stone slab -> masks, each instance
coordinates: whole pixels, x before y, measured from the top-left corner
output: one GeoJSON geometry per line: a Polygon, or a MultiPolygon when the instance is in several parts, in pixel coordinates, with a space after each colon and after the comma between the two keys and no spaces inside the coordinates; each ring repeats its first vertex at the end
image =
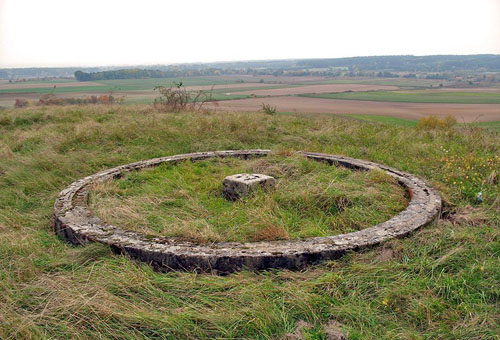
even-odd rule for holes
{"type": "Polygon", "coordinates": [[[263,188],[264,190],[268,190],[275,186],[275,180],[273,177],[261,174],[237,174],[226,177],[223,181],[223,193],[225,197],[231,200],[235,200],[246,196],[259,187],[263,188]]]}

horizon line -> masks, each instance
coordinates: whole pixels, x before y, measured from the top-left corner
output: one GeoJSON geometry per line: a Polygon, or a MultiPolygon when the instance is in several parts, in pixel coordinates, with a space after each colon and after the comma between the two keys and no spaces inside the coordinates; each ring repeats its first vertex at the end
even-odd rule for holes
{"type": "Polygon", "coordinates": [[[0,66],[0,70],[7,69],[19,69],[42,68],[91,68],[114,67],[127,67],[150,66],[162,66],[185,65],[222,64],[227,63],[263,62],[276,61],[310,60],[335,59],[369,58],[372,57],[422,57],[445,56],[500,56],[500,54],[494,53],[480,53],[476,54],[426,54],[422,55],[414,54],[399,54],[377,55],[364,55],[341,57],[321,57],[299,58],[261,59],[235,60],[203,61],[187,62],[156,63],[152,63],[142,64],[138,63],[134,64],[109,64],[87,65],[49,66],[0,66]]]}

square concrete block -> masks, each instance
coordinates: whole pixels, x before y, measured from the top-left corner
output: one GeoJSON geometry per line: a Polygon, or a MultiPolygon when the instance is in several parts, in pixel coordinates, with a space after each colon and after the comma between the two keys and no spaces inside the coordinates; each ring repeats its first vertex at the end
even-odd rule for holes
{"type": "Polygon", "coordinates": [[[273,177],[261,174],[238,174],[226,177],[223,181],[223,193],[226,198],[233,200],[243,197],[247,195],[254,189],[258,187],[261,187],[267,190],[275,185],[275,180],[273,177]]]}

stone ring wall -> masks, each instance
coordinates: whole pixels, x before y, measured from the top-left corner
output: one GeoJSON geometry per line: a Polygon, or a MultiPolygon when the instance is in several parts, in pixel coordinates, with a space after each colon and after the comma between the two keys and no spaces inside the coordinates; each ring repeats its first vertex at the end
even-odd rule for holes
{"type": "Polygon", "coordinates": [[[163,163],[187,160],[195,161],[215,157],[233,157],[248,158],[268,155],[271,150],[244,150],[242,151],[222,151],[185,154],[159,158],[128,164],[103,171],[76,181],[60,193],[55,203],[55,230],[60,237],[76,245],[92,242],[100,242],[110,246],[114,251],[127,254],[136,259],[149,263],[157,270],[164,271],[175,269],[203,271],[214,271],[218,273],[227,273],[243,269],[260,270],[270,268],[299,269],[308,264],[341,257],[345,252],[373,246],[395,237],[401,237],[433,221],[439,214],[441,207],[441,199],[437,192],[416,176],[372,162],[333,155],[308,152],[302,152],[307,158],[360,170],[381,169],[394,178],[407,189],[410,199],[407,208],[387,221],[366,229],[346,234],[324,237],[317,237],[300,240],[270,241],[247,243],[228,242],[207,244],[197,244],[159,237],[152,238],[140,233],[125,230],[106,223],[88,211],[87,198],[93,184],[119,177],[125,172],[156,166],[163,163]]]}

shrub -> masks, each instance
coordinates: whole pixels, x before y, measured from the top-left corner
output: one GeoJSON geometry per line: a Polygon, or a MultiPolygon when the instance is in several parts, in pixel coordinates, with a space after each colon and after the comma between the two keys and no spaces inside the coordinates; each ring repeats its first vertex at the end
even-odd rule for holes
{"type": "Polygon", "coordinates": [[[157,86],[153,89],[159,92],[161,96],[154,100],[154,107],[159,110],[167,112],[178,112],[187,110],[192,111],[201,111],[205,103],[209,101],[213,101],[212,94],[213,90],[207,91],[201,90],[194,92],[188,92],[181,82],[171,87],[157,86]]]}
{"type": "Polygon", "coordinates": [[[27,107],[29,104],[29,102],[27,100],[23,99],[16,99],[15,102],[14,107],[17,108],[27,107]]]}
{"type": "Polygon", "coordinates": [[[102,95],[98,97],[94,95],[85,97],[77,98],[73,97],[67,98],[60,98],[56,97],[52,94],[47,94],[40,97],[36,105],[40,106],[57,105],[61,106],[64,105],[77,105],[100,104],[122,104],[124,100],[121,98],[114,97],[113,95],[102,95]]]}
{"type": "Polygon", "coordinates": [[[277,110],[276,106],[271,106],[270,104],[266,104],[262,103],[261,110],[264,113],[272,115],[276,114],[277,110]]]}
{"type": "Polygon", "coordinates": [[[0,126],[6,126],[11,125],[13,121],[12,120],[10,117],[6,116],[5,117],[1,117],[0,120],[0,126]]]}
{"type": "Polygon", "coordinates": [[[428,130],[435,129],[449,129],[455,125],[457,124],[457,120],[453,117],[449,115],[447,115],[447,116],[441,119],[436,117],[437,116],[430,116],[423,118],[418,121],[417,127],[420,129],[424,129],[428,130]]]}

